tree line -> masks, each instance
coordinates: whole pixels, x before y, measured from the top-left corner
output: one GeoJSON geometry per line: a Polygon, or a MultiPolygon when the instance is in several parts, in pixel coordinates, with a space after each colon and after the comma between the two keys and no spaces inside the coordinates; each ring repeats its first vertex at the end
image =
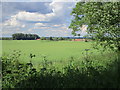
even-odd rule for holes
{"type": "Polygon", "coordinates": [[[35,40],[41,38],[36,34],[28,34],[18,33],[14,33],[16,34],[12,34],[13,41],[14,40],[35,40]]]}
{"type": "Polygon", "coordinates": [[[12,37],[0,37],[0,40],[13,40],[12,37]]]}
{"type": "Polygon", "coordinates": [[[73,40],[69,38],[59,37],[42,37],[39,39],[44,40],[49,40],[54,41],[67,40],[73,40]]]}

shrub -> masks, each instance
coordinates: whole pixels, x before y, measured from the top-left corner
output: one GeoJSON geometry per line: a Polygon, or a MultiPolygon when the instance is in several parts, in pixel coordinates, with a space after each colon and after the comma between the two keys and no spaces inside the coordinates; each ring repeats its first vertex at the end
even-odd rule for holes
{"type": "MultiPolygon", "coordinates": [[[[120,88],[120,82],[118,81],[120,76],[119,75],[120,72],[118,67],[120,63],[119,56],[116,60],[108,62],[104,67],[101,63],[95,62],[95,58],[88,56],[87,57],[88,53],[85,53],[85,58],[79,65],[75,65],[75,61],[73,57],[72,56],[70,62],[65,68],[64,66],[63,71],[60,71],[53,67],[54,68],[50,68],[50,63],[46,59],[44,56],[44,61],[42,67],[38,69],[34,68],[32,62],[27,63],[23,63],[19,62],[19,56],[21,55],[20,52],[16,51],[9,57],[7,56],[1,56],[3,68],[2,69],[3,78],[2,81],[2,87],[5,88],[120,88]]],[[[30,54],[30,58],[32,59],[36,55],[30,54]]]]}
{"type": "Polygon", "coordinates": [[[41,37],[41,40],[46,40],[46,37],[41,37]]]}
{"type": "Polygon", "coordinates": [[[57,38],[60,40],[66,40],[62,37],[57,38]]]}
{"type": "Polygon", "coordinates": [[[1,37],[0,40],[13,40],[13,38],[11,37],[1,37]]]}
{"type": "Polygon", "coordinates": [[[87,38],[86,40],[85,38],[85,42],[88,42],[87,38]]]}
{"type": "Polygon", "coordinates": [[[53,38],[51,37],[49,37],[45,39],[49,40],[53,40],[53,38]]]}
{"type": "Polygon", "coordinates": [[[59,40],[56,36],[55,38],[54,36],[53,41],[58,41],[59,40]]]}

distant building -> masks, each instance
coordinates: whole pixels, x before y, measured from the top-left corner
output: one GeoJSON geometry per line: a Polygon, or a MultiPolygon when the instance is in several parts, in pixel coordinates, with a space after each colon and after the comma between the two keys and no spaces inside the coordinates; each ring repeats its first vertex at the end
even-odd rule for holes
{"type": "Polygon", "coordinates": [[[85,41],[85,39],[74,39],[71,41],[85,41]]]}

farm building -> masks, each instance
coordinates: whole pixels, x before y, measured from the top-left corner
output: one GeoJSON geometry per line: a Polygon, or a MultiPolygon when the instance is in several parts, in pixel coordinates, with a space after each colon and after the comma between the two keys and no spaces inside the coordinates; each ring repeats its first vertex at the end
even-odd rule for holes
{"type": "Polygon", "coordinates": [[[85,39],[74,39],[71,41],[85,41],[85,39]]]}

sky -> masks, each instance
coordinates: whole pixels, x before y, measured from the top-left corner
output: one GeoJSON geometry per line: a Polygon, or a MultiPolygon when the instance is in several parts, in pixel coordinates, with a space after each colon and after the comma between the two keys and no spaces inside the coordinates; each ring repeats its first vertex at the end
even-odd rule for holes
{"type": "MultiPolygon", "coordinates": [[[[75,7],[76,3],[77,2],[63,2],[59,0],[59,2],[56,2],[56,0],[51,0],[49,3],[48,1],[44,2],[36,2],[24,2],[24,0],[22,0],[23,2],[4,2],[0,3],[0,7],[2,11],[2,15],[0,17],[1,22],[0,23],[0,27],[2,27],[2,36],[7,37],[11,36],[14,33],[30,33],[37,34],[42,37],[43,36],[48,37],[52,36],[53,37],[65,37],[72,36],[71,32],[72,30],[68,28],[71,22],[72,17],[73,18],[70,14],[71,13],[73,8],[75,7]]],[[[81,35],[84,36],[86,34],[85,29],[86,31],[86,27],[83,24],[83,27],[81,27],[82,31],[81,30],[81,35]]],[[[12,0],[14,1],[16,0],[12,0]]]]}

